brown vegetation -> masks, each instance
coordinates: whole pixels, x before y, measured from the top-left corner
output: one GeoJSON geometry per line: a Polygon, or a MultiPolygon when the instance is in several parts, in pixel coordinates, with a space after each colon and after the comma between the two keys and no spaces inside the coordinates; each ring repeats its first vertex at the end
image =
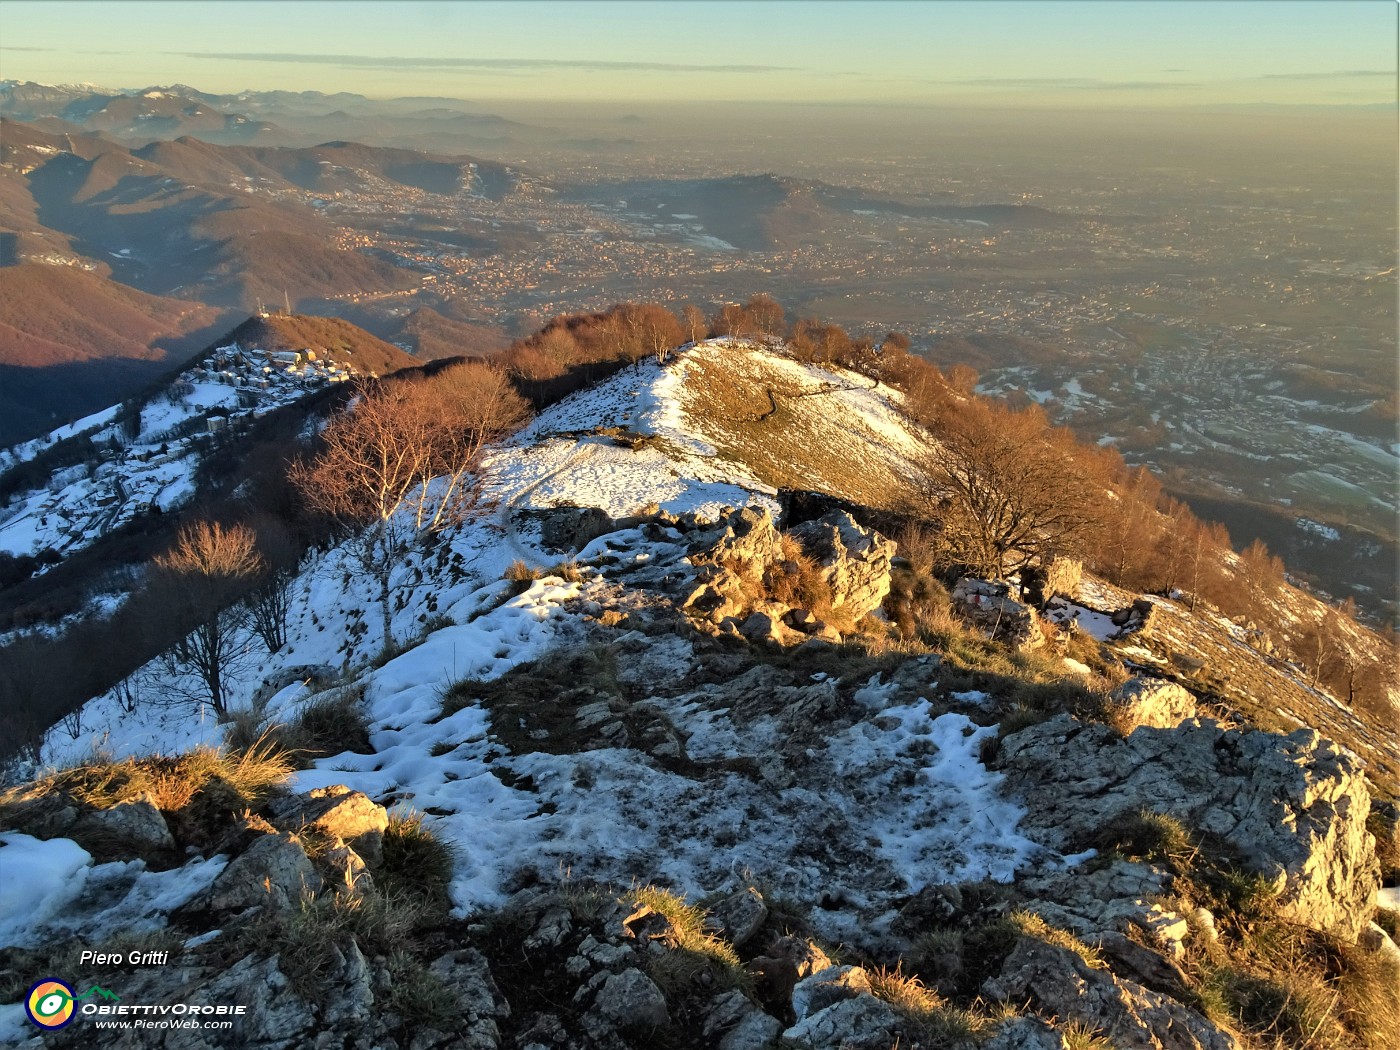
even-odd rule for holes
{"type": "MultiPolygon", "coordinates": [[[[1335,694],[1376,714],[1385,714],[1384,688],[1395,675],[1395,646],[1377,640],[1379,656],[1360,657],[1346,638],[1356,630],[1350,609],[1301,630],[1285,612],[1283,566],[1260,544],[1236,556],[1224,526],[1199,520],[1184,503],[1164,493],[1160,482],[1143,468],[1129,468],[1117,450],[1079,443],[1066,428],[1052,427],[1038,409],[1014,410],[976,395],[977,371],[961,362],[945,372],[910,350],[909,338],[892,331],[879,343],[851,336],[838,326],[811,318],[796,318],[788,330],[789,352],[802,361],[856,372],[899,389],[905,409],[952,453],[946,457],[930,452],[938,484],[926,486],[913,515],[924,520],[939,572],[964,570],[1004,574],[1044,553],[1078,552],[1090,570],[1129,590],[1180,596],[1193,610],[1202,600],[1240,621],[1251,621],[1335,694]],[[999,477],[1001,486],[982,484],[999,477]]],[[[518,383],[531,390],[536,404],[564,396],[638,357],[628,344],[623,317],[663,308],[621,304],[606,312],[556,317],[534,336],[514,344],[504,357],[518,383]]],[[[754,295],[746,303],[721,306],[703,331],[701,310],[686,306],[679,332],[691,340],[707,335],[753,338],[781,332],[783,308],[766,295],[754,295]]],[[[762,440],[777,443],[775,461],[798,463],[810,452],[782,447],[780,427],[772,426],[762,440]]],[[[735,402],[726,416],[742,417],[746,405],[735,402]]],[[[731,400],[744,396],[737,387],[722,395],[731,400]]]]}
{"type": "Polygon", "coordinates": [[[1082,552],[1084,538],[1097,519],[1103,491],[1076,460],[1073,437],[1065,430],[1053,428],[1039,409],[1014,410],[981,400],[969,402],[961,413],[944,417],[939,447],[932,452],[928,466],[929,501],[941,511],[944,562],[965,568],[975,575],[1002,578],[1036,560],[1082,552]]]}
{"type": "Polygon", "coordinates": [[[219,717],[225,715],[229,673],[248,655],[239,635],[248,615],[240,600],[265,567],[257,550],[255,532],[241,524],[226,529],[218,523],[200,521],[182,530],[173,548],[155,559],[152,588],[159,597],[161,614],[195,626],[166,651],[163,658],[174,691],[208,702],[219,717]]]}
{"type": "Polygon", "coordinates": [[[481,457],[487,444],[520,426],[528,416],[525,405],[502,372],[482,364],[458,364],[432,376],[370,385],[354,405],[333,418],[321,435],[321,450],[313,460],[294,463],[290,477],[308,505],[351,531],[360,563],[378,582],[384,647],[392,645],[391,574],[415,538],[461,519],[478,492],[481,457]]]}

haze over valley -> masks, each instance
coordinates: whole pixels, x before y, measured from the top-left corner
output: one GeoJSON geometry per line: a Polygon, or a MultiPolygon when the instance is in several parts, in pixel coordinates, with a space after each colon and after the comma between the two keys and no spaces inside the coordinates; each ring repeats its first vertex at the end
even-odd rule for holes
{"type": "MultiPolygon", "coordinates": [[[[504,117],[472,102],[248,92],[226,97],[180,87],[114,93],[6,84],[0,103],[7,122],[3,145],[11,262],[66,263],[149,293],[235,312],[287,301],[297,310],[342,316],[415,350],[420,329],[447,326],[465,352],[495,349],[559,314],[629,300],[717,305],[765,291],[796,316],[823,316],[871,337],[898,328],[935,363],[976,368],[980,390],[1043,405],[1053,418],[1159,472],[1172,490],[1225,519],[1243,541],[1260,536],[1324,588],[1382,613],[1395,572],[1396,413],[1394,128],[1385,113],[1236,111],[1059,114],[802,106],[527,106],[504,117]],[[197,125],[213,113],[246,132],[237,146],[197,125]],[[358,140],[303,146],[327,131],[331,117],[358,140]],[[1342,556],[1325,542],[1337,530],[1349,535],[1342,556]]],[[[41,422],[33,415],[8,437],[33,436],[41,422]]],[[[67,418],[50,406],[47,426],[67,418]]]]}

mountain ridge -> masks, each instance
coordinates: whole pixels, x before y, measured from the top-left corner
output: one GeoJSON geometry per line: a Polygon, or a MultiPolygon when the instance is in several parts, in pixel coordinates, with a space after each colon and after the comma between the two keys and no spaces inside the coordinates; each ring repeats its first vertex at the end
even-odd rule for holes
{"type": "MultiPolygon", "coordinates": [[[[391,1016],[361,974],[389,973],[379,926],[344,921],[338,908],[382,909],[397,891],[420,903],[392,965],[445,995],[435,1023],[470,1026],[489,1016],[496,1046],[546,1029],[574,1047],[710,1046],[741,1022],[757,1046],[834,1047],[858,1038],[934,1046],[939,1023],[1010,1049],[1028,1031],[1063,1048],[1076,1024],[1146,1045],[1189,1031],[1196,1047],[1263,1047],[1269,1032],[1245,1006],[1204,1004],[1195,992],[1223,965],[1269,987],[1319,972],[1313,952],[1370,952],[1383,988],[1385,935],[1367,942],[1379,875],[1370,799],[1395,785],[1373,758],[1395,741],[1355,739],[1364,760],[1305,727],[1274,733],[1245,726],[1285,695],[1277,687],[1236,711],[1203,673],[1265,664],[1252,631],[1186,599],[1119,592],[1086,574],[1056,576],[1042,609],[995,580],[961,580],[951,595],[934,586],[917,539],[890,540],[837,507],[782,519],[781,452],[755,437],[754,425],[777,417],[850,470],[808,481],[832,496],[870,499],[869,477],[911,481],[915,448],[941,446],[899,410],[900,394],[856,372],[798,362],[775,341],[717,338],[638,362],[555,404],[488,454],[478,509],[392,566],[391,639],[378,637],[375,591],[349,538],[309,552],[288,590],[284,641],[233,682],[235,721],[224,727],[151,700],[170,687],[171,664],[157,658],[43,740],[44,760],[66,766],[99,738],[132,786],[99,801],[78,771],[41,779],[0,799],[1,837],[29,890],[21,913],[0,913],[0,935],[33,960],[75,935],[106,936],[101,899],[81,890],[102,857],[137,859],[104,883],[134,917],[189,941],[185,922],[221,931],[182,950],[181,964],[221,991],[284,980],[300,1004],[320,986],[353,1008],[344,1016],[310,1005],[268,1043],[290,1048],[314,1030],[408,1040],[423,1022],[391,1016]],[[308,728],[332,712],[342,728],[315,745],[297,773],[265,768],[265,794],[161,810],[137,799],[149,756],[308,728]],[[312,986],[280,929],[297,920],[344,945],[312,986]],[[1251,930],[1317,947],[1272,970],[1252,958],[1251,930]],[[153,837],[109,847],[116,822],[141,805],[153,837]],[[316,825],[339,829],[331,850],[303,845],[316,825]],[[911,606],[922,626],[904,638],[893,627],[911,606]],[[618,1001],[646,1007],[640,1027],[618,1001]]],[[[1297,667],[1278,660],[1274,682],[1352,718],[1297,667]]],[[[154,1002],[178,993],[156,970],[139,987],[154,1002]]],[[[254,997],[249,1024],[267,1026],[272,1003],[254,997]]]]}

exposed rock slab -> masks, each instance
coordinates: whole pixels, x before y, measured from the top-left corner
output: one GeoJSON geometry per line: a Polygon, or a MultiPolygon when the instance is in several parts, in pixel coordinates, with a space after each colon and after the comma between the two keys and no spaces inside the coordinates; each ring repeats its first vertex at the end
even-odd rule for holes
{"type": "Polygon", "coordinates": [[[209,907],[216,911],[231,911],[259,905],[284,910],[293,907],[303,892],[316,892],[323,883],[299,842],[290,834],[282,832],[261,836],[223,870],[211,887],[209,907]]]}
{"type": "Polygon", "coordinates": [[[1015,790],[1036,801],[1024,821],[1048,844],[1070,850],[1118,816],[1144,809],[1162,813],[1228,841],[1252,869],[1270,878],[1277,892],[1276,904],[1285,920],[1354,940],[1369,920],[1380,878],[1372,837],[1365,827],[1371,801],[1360,760],[1307,728],[1285,736],[1254,730],[1224,729],[1214,722],[1191,720],[1174,729],[1140,728],[1125,738],[1104,725],[1085,725],[1064,714],[1005,738],[1000,761],[1015,790]]]}
{"type": "Polygon", "coordinates": [[[1131,679],[1113,691],[1110,698],[1122,725],[1172,728],[1198,715],[1195,697],[1179,684],[1158,679],[1140,677],[1131,679]]]}
{"type": "Polygon", "coordinates": [[[98,840],[113,841],[139,854],[159,853],[174,850],[176,843],[162,814],[150,800],[143,798],[85,814],[72,829],[71,836],[79,842],[98,840]]]}
{"type": "Polygon", "coordinates": [[[1122,1050],[1239,1050],[1238,1040],[1200,1015],[1166,996],[1091,966],[1075,952],[1033,938],[1021,937],[1007,959],[999,976],[986,982],[982,991],[991,998],[1019,1006],[1028,1005],[1039,1014],[1062,1021],[1080,1021],[1103,1032],[1113,1046],[1122,1050]]]}
{"type": "Polygon", "coordinates": [[[381,859],[383,834],[389,824],[387,811],[361,792],[351,790],[343,785],[333,785],[281,800],[272,806],[273,824],[284,830],[299,834],[304,828],[312,828],[326,836],[341,839],[369,864],[376,864],[381,859]]]}

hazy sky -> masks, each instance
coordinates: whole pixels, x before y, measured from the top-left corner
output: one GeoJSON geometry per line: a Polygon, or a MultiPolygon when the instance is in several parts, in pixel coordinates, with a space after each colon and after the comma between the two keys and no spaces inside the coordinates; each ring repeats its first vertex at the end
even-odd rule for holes
{"type": "Polygon", "coordinates": [[[1077,106],[1245,103],[1393,103],[1396,98],[1398,4],[1393,0],[1332,0],[1328,2],[1169,0],[1165,2],[1034,0],[1015,2],[719,2],[386,2],[230,0],[226,2],[43,2],[0,0],[0,77],[130,88],[181,82],[219,93],[244,89],[347,90],[374,96],[427,94],[466,98],[677,100],[875,101],[1077,106]]]}

